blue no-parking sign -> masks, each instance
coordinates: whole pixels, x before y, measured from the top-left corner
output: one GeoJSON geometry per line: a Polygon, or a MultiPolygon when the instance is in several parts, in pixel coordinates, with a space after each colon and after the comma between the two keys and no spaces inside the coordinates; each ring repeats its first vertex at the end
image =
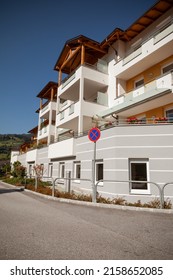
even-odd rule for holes
{"type": "Polygon", "coordinates": [[[96,142],[100,137],[101,133],[99,129],[97,128],[93,128],[91,129],[90,129],[88,133],[88,138],[91,140],[89,141],[96,142]]]}

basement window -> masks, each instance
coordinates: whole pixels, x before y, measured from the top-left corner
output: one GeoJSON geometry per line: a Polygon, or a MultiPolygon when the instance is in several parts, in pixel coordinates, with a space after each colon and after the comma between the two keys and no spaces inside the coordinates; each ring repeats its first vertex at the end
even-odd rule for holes
{"type": "Polygon", "coordinates": [[[150,189],[149,183],[145,183],[146,180],[147,181],[149,181],[149,163],[147,159],[130,159],[129,161],[130,169],[129,167],[130,174],[129,175],[130,180],[135,181],[145,181],[144,182],[134,182],[130,183],[130,192],[134,194],[149,194],[149,187],[150,189]]]}
{"type": "MultiPolygon", "coordinates": [[[[95,170],[95,179],[97,183],[99,180],[103,180],[103,161],[98,161],[97,163],[96,161],[95,170]]],[[[99,185],[103,185],[103,182],[100,182],[99,185]]]]}
{"type": "Polygon", "coordinates": [[[81,163],[79,162],[74,162],[74,178],[76,178],[75,182],[80,182],[81,174],[81,163]]]}
{"type": "Polygon", "coordinates": [[[49,165],[49,177],[52,177],[53,175],[53,164],[51,162],[49,165]]]}
{"type": "Polygon", "coordinates": [[[65,176],[65,163],[64,162],[60,162],[59,169],[59,173],[61,179],[62,177],[62,180],[65,176]]]}

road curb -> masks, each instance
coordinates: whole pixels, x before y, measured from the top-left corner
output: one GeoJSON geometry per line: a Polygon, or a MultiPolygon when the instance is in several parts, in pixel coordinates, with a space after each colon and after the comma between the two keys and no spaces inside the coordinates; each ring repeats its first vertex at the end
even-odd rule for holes
{"type": "Polygon", "coordinates": [[[6,186],[16,190],[17,191],[24,191],[25,189],[25,187],[24,186],[18,187],[10,184],[2,181],[0,179],[0,183],[3,185],[4,184],[6,186]]]}
{"type": "Polygon", "coordinates": [[[98,203],[94,203],[83,201],[69,199],[53,197],[48,195],[46,195],[36,192],[26,189],[22,186],[23,187],[16,187],[7,183],[0,181],[3,184],[11,188],[13,188],[19,191],[24,191],[33,194],[42,198],[63,203],[79,205],[88,206],[90,207],[103,208],[111,209],[136,211],[141,212],[151,212],[156,213],[173,214],[173,209],[164,209],[148,208],[140,207],[128,206],[118,205],[108,204],[98,203]]]}

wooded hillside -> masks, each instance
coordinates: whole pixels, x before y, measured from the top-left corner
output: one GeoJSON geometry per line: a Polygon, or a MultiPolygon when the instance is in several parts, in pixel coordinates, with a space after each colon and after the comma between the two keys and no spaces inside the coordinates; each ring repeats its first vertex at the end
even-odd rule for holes
{"type": "Polygon", "coordinates": [[[30,141],[31,137],[31,135],[29,134],[0,134],[0,161],[6,161],[10,160],[10,158],[11,150],[16,148],[16,149],[20,147],[20,145],[26,142],[30,141]]]}

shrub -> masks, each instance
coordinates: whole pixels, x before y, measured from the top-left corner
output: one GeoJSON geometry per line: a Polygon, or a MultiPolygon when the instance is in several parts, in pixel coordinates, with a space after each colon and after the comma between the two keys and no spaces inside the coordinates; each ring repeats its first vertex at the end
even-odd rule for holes
{"type": "Polygon", "coordinates": [[[23,166],[22,165],[19,161],[17,161],[13,163],[13,167],[12,174],[13,177],[23,178],[26,174],[26,168],[23,166]]]}

